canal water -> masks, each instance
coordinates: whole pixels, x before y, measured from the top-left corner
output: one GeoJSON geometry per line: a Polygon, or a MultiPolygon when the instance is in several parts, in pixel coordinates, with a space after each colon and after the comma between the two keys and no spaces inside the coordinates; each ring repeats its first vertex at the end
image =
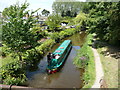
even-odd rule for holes
{"type": "Polygon", "coordinates": [[[77,50],[80,49],[80,48],[83,44],[84,43],[86,34],[83,31],[81,34],[79,33],[73,35],[73,36],[66,38],[59,43],[55,45],[54,46],[50,51],[53,52],[63,41],[68,39],[72,40],[73,47],[72,48],[63,66],[59,72],[52,74],[48,75],[46,72],[47,63],[47,59],[46,55],[44,56],[42,60],[41,59],[38,65],[38,69],[34,71],[28,71],[27,74],[28,79],[27,83],[29,87],[42,88],[82,88],[82,84],[83,84],[81,79],[82,79],[81,77],[83,73],[83,70],[76,68],[74,64],[73,65],[73,60],[77,53],[77,50]]]}

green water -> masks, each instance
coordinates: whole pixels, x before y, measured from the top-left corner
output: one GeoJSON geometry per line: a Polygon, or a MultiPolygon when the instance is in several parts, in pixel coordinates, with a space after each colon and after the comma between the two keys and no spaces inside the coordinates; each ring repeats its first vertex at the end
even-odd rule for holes
{"type": "Polygon", "coordinates": [[[28,79],[27,83],[29,87],[42,88],[82,88],[83,83],[81,79],[82,79],[81,77],[83,73],[83,70],[76,68],[74,64],[73,66],[73,60],[76,55],[77,51],[76,50],[80,49],[80,48],[83,44],[85,40],[86,35],[83,31],[82,33],[78,33],[73,35],[74,36],[68,37],[66,38],[59,43],[58,43],[55,45],[54,46],[50,51],[51,52],[53,52],[63,41],[68,39],[71,40],[72,40],[72,44],[73,46],[66,60],[64,65],[59,72],[49,75],[46,73],[47,61],[46,54],[43,58],[39,63],[38,65],[38,69],[35,71],[28,71],[27,74],[28,79]]]}

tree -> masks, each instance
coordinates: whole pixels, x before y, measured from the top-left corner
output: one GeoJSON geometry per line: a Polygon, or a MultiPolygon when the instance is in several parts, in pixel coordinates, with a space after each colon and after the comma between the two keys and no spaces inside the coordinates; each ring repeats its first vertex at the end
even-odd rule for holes
{"type": "Polygon", "coordinates": [[[79,2],[75,0],[63,0],[65,1],[61,0],[55,0],[55,1],[52,5],[53,13],[55,14],[59,14],[63,17],[67,16],[71,17],[75,17],[80,11],[81,7],[83,4],[82,2],[79,2]]]}
{"type": "MultiPolygon", "coordinates": [[[[88,20],[89,22],[87,23],[89,26],[90,27],[89,30],[90,33],[96,33],[97,37],[99,37],[100,40],[105,41],[111,44],[118,45],[120,45],[118,42],[120,42],[120,37],[119,39],[120,33],[119,23],[120,21],[120,13],[119,15],[120,9],[120,2],[91,2],[87,3],[88,16],[89,16],[88,20]]],[[[86,10],[86,7],[83,7],[83,10],[86,10]]]]}
{"type": "Polygon", "coordinates": [[[86,14],[82,12],[80,12],[74,19],[75,24],[77,25],[77,29],[80,30],[86,29],[86,23],[84,22],[87,22],[87,14],[86,14]]]}
{"type": "Polygon", "coordinates": [[[37,10],[30,13],[29,16],[30,17],[26,17],[27,14],[28,16],[29,10],[26,10],[29,5],[29,4],[25,2],[24,4],[21,4],[21,6],[18,4],[12,5],[9,7],[4,9],[2,15],[3,13],[3,15],[5,19],[4,24],[2,26],[2,31],[3,29],[2,35],[2,39],[4,44],[8,46],[12,52],[17,53],[19,57],[19,60],[23,61],[22,60],[22,53],[26,51],[26,47],[30,46],[30,47],[34,48],[37,44],[35,36],[31,31],[31,30],[36,22],[35,18],[33,16],[33,12],[34,14],[37,10]]]}
{"type": "Polygon", "coordinates": [[[43,8],[42,15],[48,16],[50,13],[48,10],[44,9],[43,8]]]}
{"type": "Polygon", "coordinates": [[[49,27],[49,29],[53,32],[57,31],[60,26],[60,25],[62,18],[60,15],[52,15],[50,16],[49,16],[46,22],[49,27]]]}

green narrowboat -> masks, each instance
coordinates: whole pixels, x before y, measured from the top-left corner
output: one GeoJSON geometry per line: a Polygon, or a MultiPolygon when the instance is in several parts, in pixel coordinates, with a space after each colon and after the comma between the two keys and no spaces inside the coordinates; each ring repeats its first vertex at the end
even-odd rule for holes
{"type": "Polygon", "coordinates": [[[49,74],[57,72],[61,66],[62,66],[64,62],[72,47],[72,43],[71,40],[65,40],[56,50],[52,53],[55,57],[51,59],[49,64],[47,66],[47,71],[49,74]],[[59,55],[59,59],[58,56],[56,59],[56,55],[59,55]]]}

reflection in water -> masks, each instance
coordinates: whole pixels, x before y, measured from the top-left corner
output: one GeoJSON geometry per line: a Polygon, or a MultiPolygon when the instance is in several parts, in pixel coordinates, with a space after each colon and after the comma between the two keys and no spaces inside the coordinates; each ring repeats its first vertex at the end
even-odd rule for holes
{"type": "MultiPolygon", "coordinates": [[[[38,69],[37,70],[32,72],[28,71],[27,73],[28,81],[28,86],[32,87],[41,88],[81,88],[82,86],[82,79],[81,81],[80,77],[82,74],[82,72],[73,65],[73,60],[76,55],[76,50],[79,49],[80,49],[80,47],[83,43],[85,35],[81,36],[78,34],[76,34],[68,38],[65,39],[71,39],[73,44],[73,46],[70,53],[69,54],[66,60],[64,65],[59,72],[52,74],[48,75],[46,72],[47,63],[47,59],[45,55],[44,57],[40,62],[38,66],[38,69]]],[[[52,52],[61,44],[57,44],[52,48],[51,52],[52,52]]],[[[62,42],[65,40],[61,41],[62,42]]]]}

